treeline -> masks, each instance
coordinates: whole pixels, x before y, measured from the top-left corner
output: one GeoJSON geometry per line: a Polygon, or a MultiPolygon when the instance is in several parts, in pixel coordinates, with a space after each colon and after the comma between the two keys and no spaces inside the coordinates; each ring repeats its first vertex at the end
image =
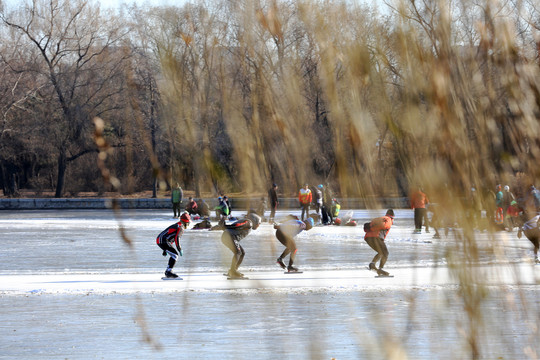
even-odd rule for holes
{"type": "Polygon", "coordinates": [[[118,10],[100,8],[96,1],[33,0],[14,7],[2,6],[0,56],[0,182],[5,196],[17,196],[20,189],[54,190],[57,197],[85,192],[118,191],[125,194],[151,189],[156,193],[178,183],[197,194],[227,192],[264,193],[271,183],[278,183],[283,193],[295,193],[303,182],[329,184],[338,195],[359,197],[405,195],[411,187],[422,186],[433,193],[444,186],[454,191],[515,181],[517,173],[527,174],[529,184],[538,176],[540,82],[538,37],[540,12],[533,2],[521,1],[409,1],[381,3],[380,9],[345,1],[225,1],[203,1],[176,7],[129,7],[118,10]]]}

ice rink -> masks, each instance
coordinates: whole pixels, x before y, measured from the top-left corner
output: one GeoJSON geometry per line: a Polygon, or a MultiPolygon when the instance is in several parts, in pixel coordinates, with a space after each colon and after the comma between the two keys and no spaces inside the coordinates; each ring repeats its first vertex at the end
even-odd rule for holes
{"type": "MultiPolygon", "coordinates": [[[[474,263],[470,259],[459,230],[451,229],[447,237],[433,239],[433,233],[413,234],[413,211],[397,208],[395,223],[386,239],[390,254],[386,268],[394,278],[378,278],[366,268],[374,253],[363,240],[362,224],[373,217],[384,215],[385,210],[354,210],[351,215],[360,226],[318,226],[297,236],[297,264],[303,274],[284,274],[274,261],[284,248],[275,238],[273,227],[266,222],[241,242],[247,254],[240,269],[250,280],[227,280],[224,275],[233,254],[220,243],[221,231],[187,229],[181,241],[184,252],[174,270],[185,280],[161,281],[167,260],[155,244],[155,236],[174,221],[168,211],[124,211],[118,220],[109,211],[25,211],[0,213],[0,336],[0,359],[26,358],[39,359],[254,359],[461,359],[472,358],[471,344],[484,359],[533,359],[539,357],[538,330],[540,305],[537,299],[540,268],[532,263],[532,245],[524,238],[518,239],[515,232],[475,232],[474,263]],[[125,231],[130,245],[120,237],[120,228],[125,231]]],[[[300,215],[298,210],[278,211],[278,220],[289,214],[300,215]]]]}

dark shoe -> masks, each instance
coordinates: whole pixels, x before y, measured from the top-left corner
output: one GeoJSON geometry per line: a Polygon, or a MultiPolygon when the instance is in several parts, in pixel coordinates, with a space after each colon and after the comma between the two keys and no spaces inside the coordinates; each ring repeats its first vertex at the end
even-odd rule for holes
{"type": "Polygon", "coordinates": [[[281,258],[278,258],[277,260],[277,264],[283,269],[287,268],[286,267],[286,266],[281,258]]]}
{"type": "Polygon", "coordinates": [[[374,263],[369,263],[369,267],[368,265],[369,270],[377,270],[377,268],[374,263]]]}
{"type": "Polygon", "coordinates": [[[177,278],[178,276],[178,275],[169,270],[166,270],[165,272],[165,276],[168,278],[177,278]]]}
{"type": "Polygon", "coordinates": [[[288,266],[287,269],[288,272],[298,272],[299,270],[299,269],[293,266],[288,266]]]}

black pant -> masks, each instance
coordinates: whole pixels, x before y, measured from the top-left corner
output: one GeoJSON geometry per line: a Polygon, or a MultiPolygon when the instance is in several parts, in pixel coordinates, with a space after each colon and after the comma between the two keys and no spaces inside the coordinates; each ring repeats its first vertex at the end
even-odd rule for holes
{"type": "Polygon", "coordinates": [[[276,232],[276,236],[280,243],[284,245],[286,248],[280,256],[281,259],[283,259],[288,255],[290,254],[289,263],[289,267],[293,265],[296,255],[297,249],[296,244],[294,238],[286,234],[280,229],[279,228],[276,232]]]}
{"type": "Polygon", "coordinates": [[[365,239],[365,240],[370,247],[377,252],[377,253],[371,262],[375,264],[380,260],[379,270],[383,268],[386,262],[389,255],[389,252],[383,239],[376,237],[369,237],[365,239]]]}
{"type": "Polygon", "coordinates": [[[429,222],[427,214],[427,209],[425,208],[415,208],[414,210],[414,214],[415,230],[421,230],[423,223],[424,223],[426,231],[430,230],[429,229],[429,222]]]}
{"type": "Polygon", "coordinates": [[[178,253],[176,249],[171,246],[167,243],[159,243],[158,241],[157,245],[163,250],[169,254],[170,256],[168,263],[168,269],[172,269],[174,266],[178,258],[179,253],[178,253]]]}
{"type": "Polygon", "coordinates": [[[180,215],[180,207],[181,203],[180,202],[176,203],[174,202],[172,203],[173,211],[173,216],[175,217],[179,217],[180,215]]]}

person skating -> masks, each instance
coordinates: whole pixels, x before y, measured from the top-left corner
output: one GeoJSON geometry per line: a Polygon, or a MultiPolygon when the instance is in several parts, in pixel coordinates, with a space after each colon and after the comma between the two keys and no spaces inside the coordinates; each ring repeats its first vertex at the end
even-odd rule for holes
{"type": "Polygon", "coordinates": [[[310,205],[312,201],[312,193],[310,189],[309,190],[309,185],[306,183],[303,188],[299,190],[299,194],[298,198],[300,203],[301,209],[301,219],[303,222],[305,218],[309,217],[309,213],[310,205]]]}
{"type": "Polygon", "coordinates": [[[252,230],[256,230],[259,226],[261,222],[261,218],[257,215],[253,213],[249,213],[245,219],[239,220],[231,224],[226,224],[221,238],[222,243],[233,252],[233,256],[230,268],[227,274],[228,278],[242,278],[243,274],[238,271],[238,269],[244,259],[245,251],[239,242],[246,237],[252,230]]]}
{"type": "Polygon", "coordinates": [[[277,264],[289,272],[299,272],[298,268],[293,266],[296,255],[297,249],[295,238],[300,232],[305,230],[308,231],[313,227],[314,223],[313,219],[310,217],[304,221],[292,219],[286,221],[278,225],[273,225],[276,229],[276,237],[286,248],[277,260],[277,264]],[[290,254],[288,267],[286,266],[283,260],[290,254]]]}
{"type": "Polygon", "coordinates": [[[385,239],[394,221],[394,210],[388,209],[385,216],[376,218],[364,225],[364,229],[366,232],[364,239],[371,248],[377,252],[375,256],[369,264],[369,270],[375,270],[380,275],[385,276],[389,276],[389,273],[383,270],[383,268],[389,256],[389,252],[385,243],[385,239]],[[380,261],[378,268],[376,265],[378,261],[380,261]]]}
{"type": "Polygon", "coordinates": [[[179,240],[183,233],[183,228],[186,221],[189,223],[189,219],[186,217],[181,217],[180,221],[170,226],[161,232],[158,236],[156,240],[157,245],[163,250],[162,256],[166,256],[169,255],[168,266],[165,272],[165,276],[168,278],[176,278],[179,276],[172,272],[173,269],[178,257],[183,255],[182,249],[179,240]],[[175,245],[176,249],[171,245],[175,245]]]}

